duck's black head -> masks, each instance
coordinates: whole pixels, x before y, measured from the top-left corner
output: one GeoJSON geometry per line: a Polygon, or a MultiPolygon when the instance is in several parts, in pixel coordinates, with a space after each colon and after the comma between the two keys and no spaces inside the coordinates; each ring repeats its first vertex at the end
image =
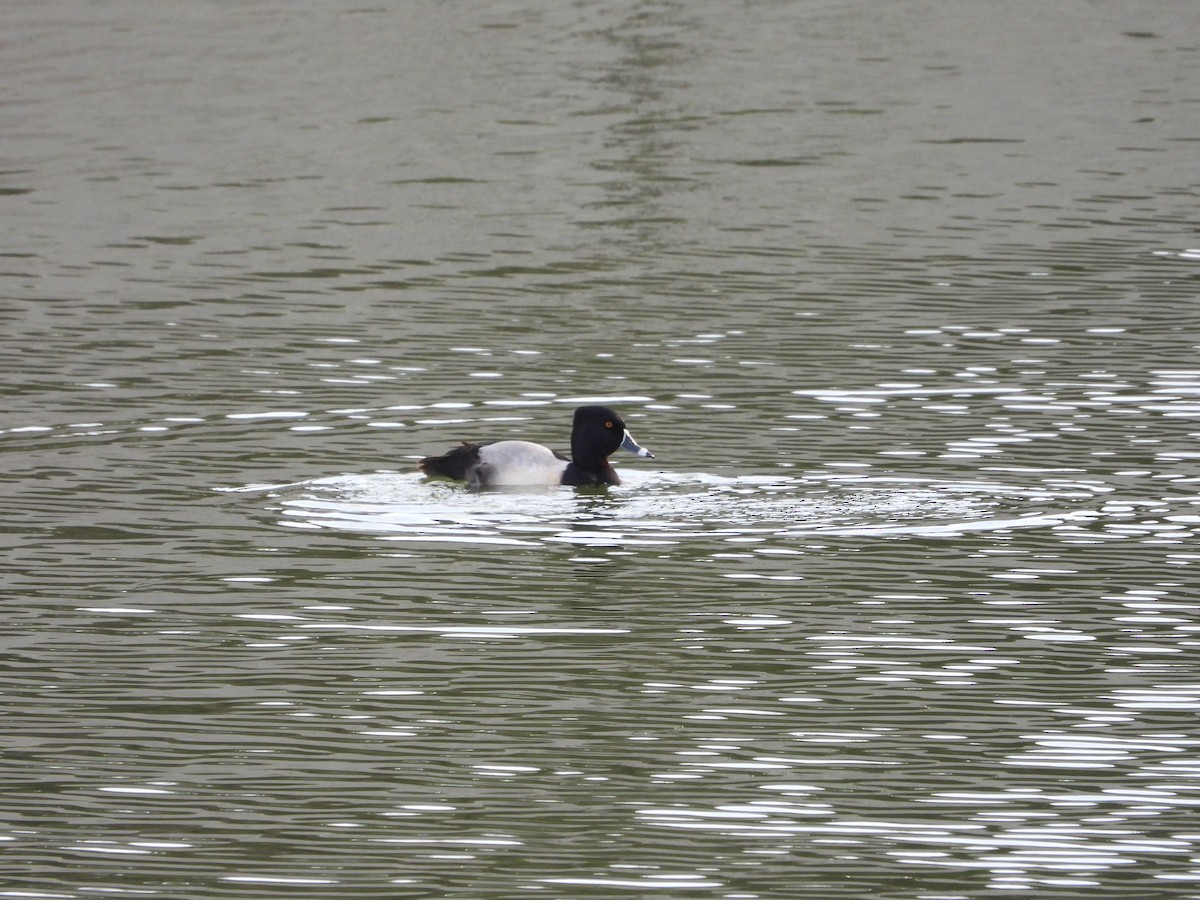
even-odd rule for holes
{"type": "Polygon", "coordinates": [[[620,448],[626,449],[642,457],[653,458],[653,454],[638,444],[629,433],[623,419],[612,408],[602,405],[590,405],[577,408],[574,414],[571,441],[572,457],[576,464],[583,466],[606,465],[606,458],[620,448]]]}

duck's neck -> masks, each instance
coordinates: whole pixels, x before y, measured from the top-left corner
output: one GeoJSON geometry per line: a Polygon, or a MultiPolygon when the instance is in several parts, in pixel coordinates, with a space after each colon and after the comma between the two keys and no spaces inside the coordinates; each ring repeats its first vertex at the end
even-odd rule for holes
{"type": "Polygon", "coordinates": [[[620,480],[616,471],[608,462],[606,458],[600,457],[598,461],[587,461],[582,464],[577,459],[568,464],[563,477],[563,484],[574,485],[620,485],[620,480]]]}

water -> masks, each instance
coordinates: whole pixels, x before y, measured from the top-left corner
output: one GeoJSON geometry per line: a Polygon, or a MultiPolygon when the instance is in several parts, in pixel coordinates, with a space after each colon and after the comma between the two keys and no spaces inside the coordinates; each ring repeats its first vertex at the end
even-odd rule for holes
{"type": "Polygon", "coordinates": [[[1200,895],[1198,614],[1200,402],[1196,161],[1200,26],[1173,4],[801,3],[406,4],[345,8],[319,3],[136,6],[39,0],[6,4],[0,189],[5,547],[0,897],[326,898],[427,897],[1181,898],[1200,895]],[[621,488],[478,493],[420,478],[414,460],[466,438],[525,436],[563,448],[575,404],[610,401],[657,459],[620,458],[621,488]]]}

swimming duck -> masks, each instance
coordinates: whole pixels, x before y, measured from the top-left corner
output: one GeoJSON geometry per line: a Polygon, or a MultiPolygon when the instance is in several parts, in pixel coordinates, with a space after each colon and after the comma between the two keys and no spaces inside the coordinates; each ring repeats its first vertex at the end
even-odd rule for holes
{"type": "Polygon", "coordinates": [[[477,443],[466,442],[443,455],[421,459],[417,466],[424,474],[466,481],[474,489],[498,486],[573,485],[620,485],[620,478],[606,458],[620,448],[653,460],[653,454],[635,441],[620,416],[608,406],[590,405],[577,408],[574,413],[571,437],[571,458],[566,457],[542,445],[527,441],[506,440],[477,443]]]}

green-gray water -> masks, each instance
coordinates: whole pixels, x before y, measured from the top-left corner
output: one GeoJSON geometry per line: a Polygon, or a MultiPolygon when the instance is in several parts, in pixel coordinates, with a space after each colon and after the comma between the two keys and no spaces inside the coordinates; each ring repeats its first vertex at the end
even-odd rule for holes
{"type": "Polygon", "coordinates": [[[596,897],[1151,900],[1200,896],[1200,661],[1200,248],[1200,19],[1187,3],[816,2],[162,3],[15,0],[1,10],[0,168],[3,564],[0,898],[160,897],[169,900],[596,897]],[[656,460],[619,456],[621,488],[474,494],[415,474],[414,460],[464,439],[521,436],[564,448],[573,406],[611,401],[656,460]]]}

